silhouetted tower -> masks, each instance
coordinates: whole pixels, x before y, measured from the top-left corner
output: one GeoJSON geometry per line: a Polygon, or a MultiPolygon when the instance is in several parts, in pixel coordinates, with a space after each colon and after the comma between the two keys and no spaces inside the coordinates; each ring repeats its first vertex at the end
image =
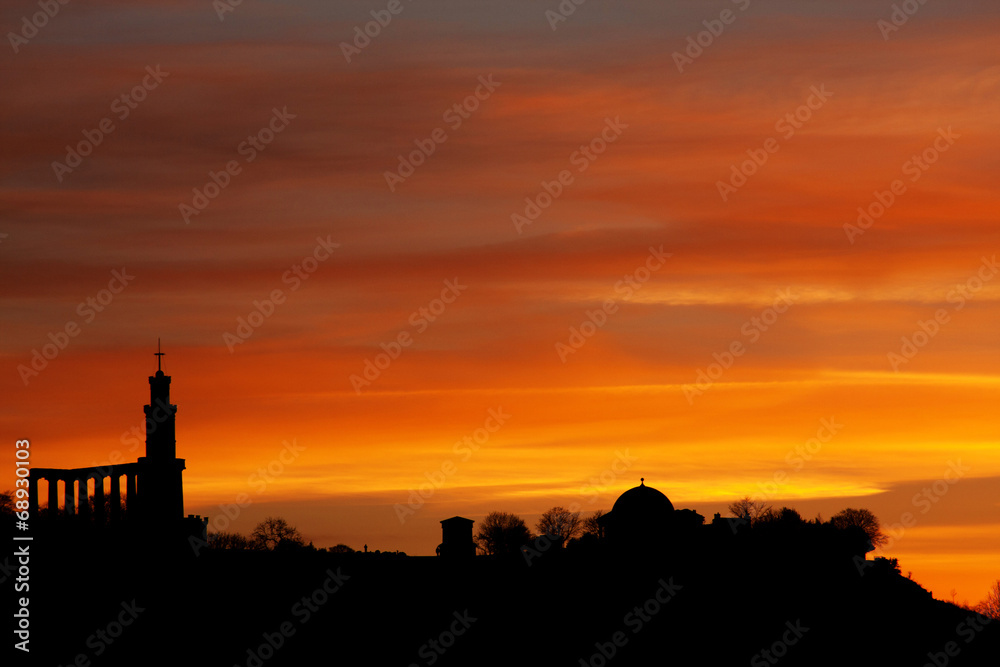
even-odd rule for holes
{"type": "Polygon", "coordinates": [[[451,559],[464,559],[474,557],[476,548],[473,539],[473,520],[456,516],[441,521],[442,529],[442,542],[438,549],[438,553],[443,557],[451,559]]]}
{"type": "Polygon", "coordinates": [[[143,408],[146,418],[146,456],[137,459],[142,471],[139,477],[138,495],[141,515],[145,521],[155,523],[184,518],[182,472],[185,468],[185,460],[176,458],[175,419],[178,406],[170,404],[169,390],[172,377],[163,374],[161,362],[164,353],[160,352],[158,343],[158,369],[155,375],[149,377],[150,391],[150,403],[143,408]]]}

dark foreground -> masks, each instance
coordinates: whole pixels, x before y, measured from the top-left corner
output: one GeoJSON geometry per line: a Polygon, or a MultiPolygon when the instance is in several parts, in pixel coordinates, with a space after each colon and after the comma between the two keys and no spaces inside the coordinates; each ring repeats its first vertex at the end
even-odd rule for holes
{"type": "MultiPolygon", "coordinates": [[[[30,655],[14,650],[12,664],[71,665],[166,665],[271,667],[277,665],[602,665],[693,664],[720,665],[1000,665],[1000,622],[985,624],[976,614],[933,599],[921,587],[887,567],[860,567],[849,558],[803,553],[767,553],[753,545],[724,549],[666,549],[644,555],[596,548],[546,552],[528,566],[523,558],[449,563],[441,559],[296,551],[286,553],[179,550],[87,547],[36,539],[32,544],[30,587],[30,655]]],[[[3,582],[6,598],[13,590],[14,573],[3,582]]]]}

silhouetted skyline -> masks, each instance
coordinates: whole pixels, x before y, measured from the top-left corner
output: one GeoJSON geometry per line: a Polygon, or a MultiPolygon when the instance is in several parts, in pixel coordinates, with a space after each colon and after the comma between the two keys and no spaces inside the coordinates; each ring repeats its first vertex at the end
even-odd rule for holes
{"type": "Polygon", "coordinates": [[[606,511],[642,477],[679,507],[710,518],[746,494],[824,520],[846,507],[866,507],[895,532],[881,555],[899,558],[935,596],[975,603],[998,574],[1000,465],[993,413],[998,399],[996,218],[995,45],[1000,12],[995,2],[823,2],[621,3],[403,1],[392,14],[387,2],[270,4],[221,2],[120,4],[6,3],[0,10],[6,45],[0,250],[3,425],[33,443],[32,467],[77,469],[138,461],[146,442],[136,380],[153,374],[151,348],[162,337],[184,471],[184,510],[246,535],[268,516],[286,517],[313,543],[431,556],[441,541],[441,521],[456,516],[480,522],[492,511],[514,512],[532,526],[553,506],[606,511]]]}

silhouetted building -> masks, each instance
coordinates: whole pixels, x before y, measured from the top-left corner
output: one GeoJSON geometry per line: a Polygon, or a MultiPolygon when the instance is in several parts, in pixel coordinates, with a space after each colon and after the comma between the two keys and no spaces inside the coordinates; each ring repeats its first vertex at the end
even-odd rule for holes
{"type": "Polygon", "coordinates": [[[741,529],[745,527],[749,527],[750,523],[748,519],[741,517],[722,517],[720,513],[715,513],[711,525],[714,529],[723,529],[730,534],[736,534],[741,529]]]}
{"type": "MultiPolygon", "coordinates": [[[[92,521],[97,526],[124,527],[153,533],[198,535],[204,538],[207,531],[207,520],[192,515],[184,519],[182,472],[185,468],[185,461],[176,457],[175,422],[177,406],[170,404],[169,392],[171,377],[164,374],[158,360],[158,369],[155,375],[149,377],[150,403],[143,408],[146,418],[146,455],[133,463],[73,469],[32,468],[29,479],[29,511],[33,517],[42,519],[69,518],[92,521]],[[47,487],[48,512],[39,517],[38,480],[45,480],[47,487]],[[105,499],[104,478],[110,479],[109,499],[105,499]],[[59,510],[59,484],[63,486],[63,509],[59,510]],[[122,506],[121,477],[125,479],[124,512],[122,506]],[[92,517],[89,499],[91,487],[94,500],[92,517]]],[[[158,351],[155,356],[162,357],[163,353],[158,351]]]]}
{"type": "Polygon", "coordinates": [[[673,522],[674,508],[667,496],[654,488],[645,486],[643,477],[640,485],[624,492],[615,502],[610,512],[601,516],[598,520],[608,541],[628,546],[640,546],[660,541],[666,538],[673,522]]]}
{"type": "Polygon", "coordinates": [[[455,559],[463,559],[475,557],[476,548],[473,539],[473,520],[456,516],[441,521],[442,529],[442,542],[438,549],[438,554],[444,558],[455,559]]]}

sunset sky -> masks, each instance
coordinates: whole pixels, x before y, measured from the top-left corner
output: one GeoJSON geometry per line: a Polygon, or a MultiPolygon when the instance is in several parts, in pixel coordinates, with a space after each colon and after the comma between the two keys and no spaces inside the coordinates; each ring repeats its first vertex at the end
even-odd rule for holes
{"type": "Polygon", "coordinates": [[[69,2],[31,27],[38,3],[18,0],[0,8],[4,35],[0,225],[0,392],[4,439],[31,438],[33,467],[81,467],[144,455],[130,431],[141,425],[159,337],[177,414],[177,455],[186,459],[185,512],[212,516],[212,527],[247,532],[265,515],[283,515],[316,544],[434,554],[443,518],[516,511],[531,525],[553,504],[604,511],[640,478],[708,519],[745,494],[826,518],[846,507],[868,507],[888,528],[913,515],[883,551],[940,599],[977,602],[1000,573],[1000,264],[999,5],[991,1],[928,2],[909,17],[887,0],[588,1],[562,17],[557,0],[303,2],[69,2]],[[243,493],[251,500],[231,524],[217,519],[243,493]]]}

